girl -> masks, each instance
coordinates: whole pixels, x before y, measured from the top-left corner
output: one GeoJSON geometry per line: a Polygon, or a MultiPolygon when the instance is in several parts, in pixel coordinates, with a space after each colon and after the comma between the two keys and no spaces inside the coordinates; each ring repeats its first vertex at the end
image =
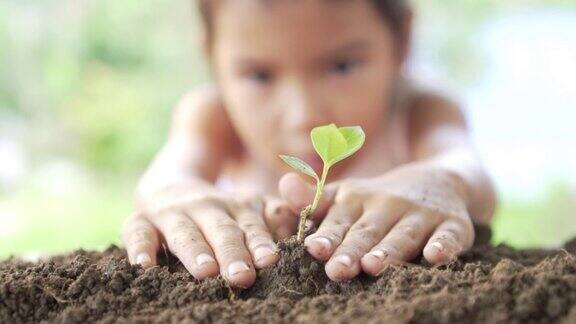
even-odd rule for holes
{"type": "Polygon", "coordinates": [[[130,261],[146,268],[156,265],[156,253],[163,242],[196,279],[202,279],[221,274],[234,287],[252,286],[256,276],[255,270],[273,265],[279,259],[274,241],[294,234],[300,209],[312,200],[314,187],[295,173],[283,174],[289,169],[277,156],[287,154],[301,157],[320,172],[322,165],[311,146],[309,132],[313,127],[333,123],[342,126],[361,125],[367,135],[363,149],[334,168],[323,201],[313,217],[320,227],[304,241],[311,256],[326,262],[325,271],[332,280],[349,280],[363,271],[376,277],[386,264],[409,261],[421,253],[432,263],[445,262],[471,247],[474,239],[473,223],[488,223],[492,217],[495,201],[493,189],[472,147],[462,112],[453,102],[437,94],[413,87],[402,75],[402,66],[407,57],[412,15],[406,0],[200,0],[199,5],[204,24],[206,50],[214,76],[215,83],[190,91],[175,108],[169,139],[142,178],[137,189],[137,211],[125,224],[122,235],[130,261]]]}

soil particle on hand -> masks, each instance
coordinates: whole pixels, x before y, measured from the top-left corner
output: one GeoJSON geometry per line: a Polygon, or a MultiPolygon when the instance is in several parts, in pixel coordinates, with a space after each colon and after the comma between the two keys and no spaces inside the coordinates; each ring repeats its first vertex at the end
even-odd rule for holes
{"type": "Polygon", "coordinates": [[[61,323],[99,322],[104,323],[132,322],[272,323],[402,323],[409,322],[524,323],[576,323],[576,238],[559,250],[518,250],[502,245],[494,247],[481,243],[448,265],[431,266],[421,256],[409,264],[387,266],[378,278],[361,275],[352,281],[341,283],[331,282],[324,273],[324,264],[315,260],[294,240],[279,243],[281,258],[277,266],[259,271],[257,281],[251,288],[241,291],[230,289],[220,277],[201,282],[196,281],[173,256],[160,257],[161,265],[147,270],[128,264],[124,250],[112,247],[102,253],[81,251],[35,263],[26,263],[13,258],[0,263],[0,323],[56,322],[61,323]]]}

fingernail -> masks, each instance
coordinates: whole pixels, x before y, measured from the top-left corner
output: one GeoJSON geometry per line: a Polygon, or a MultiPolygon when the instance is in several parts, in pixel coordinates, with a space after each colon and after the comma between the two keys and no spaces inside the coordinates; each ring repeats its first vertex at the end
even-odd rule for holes
{"type": "Polygon", "coordinates": [[[274,254],[275,252],[273,249],[267,246],[263,246],[256,248],[256,250],[254,252],[254,257],[256,261],[258,261],[263,258],[268,257],[274,254]]]}
{"type": "Polygon", "coordinates": [[[142,266],[151,263],[151,258],[148,254],[143,252],[143,253],[138,254],[136,258],[136,263],[142,266]]]}
{"type": "Polygon", "coordinates": [[[347,267],[352,267],[353,263],[351,257],[347,255],[340,255],[336,257],[332,260],[335,262],[341,263],[343,265],[347,267]]]}
{"type": "Polygon", "coordinates": [[[371,252],[368,254],[372,255],[377,258],[381,261],[384,261],[389,255],[388,251],[384,250],[376,250],[371,252]]]}
{"type": "Polygon", "coordinates": [[[196,262],[198,266],[201,266],[208,263],[214,263],[215,261],[215,259],[211,256],[209,254],[203,253],[201,254],[199,254],[196,258],[196,262]]]}
{"type": "Polygon", "coordinates": [[[315,238],[314,241],[315,242],[323,247],[324,250],[330,251],[332,248],[332,244],[330,240],[324,237],[317,237],[319,238],[315,238]]]}
{"type": "Polygon", "coordinates": [[[441,252],[445,251],[444,250],[444,248],[442,244],[438,242],[435,242],[430,245],[436,248],[441,252]]]}
{"type": "Polygon", "coordinates": [[[241,272],[245,272],[250,270],[249,266],[244,262],[242,261],[235,261],[231,263],[230,263],[228,267],[228,274],[229,276],[233,276],[241,272]]]}

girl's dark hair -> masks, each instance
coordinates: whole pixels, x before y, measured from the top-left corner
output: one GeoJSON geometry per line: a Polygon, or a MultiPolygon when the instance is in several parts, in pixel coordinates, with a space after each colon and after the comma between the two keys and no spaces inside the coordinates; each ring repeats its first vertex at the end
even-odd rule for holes
{"type": "MultiPolygon", "coordinates": [[[[371,1],[391,30],[398,45],[399,55],[404,58],[409,38],[409,29],[407,25],[410,12],[409,0],[367,0],[371,1]]],[[[207,51],[210,52],[214,34],[213,18],[216,4],[222,0],[197,0],[200,14],[205,33],[205,43],[207,51]]]]}

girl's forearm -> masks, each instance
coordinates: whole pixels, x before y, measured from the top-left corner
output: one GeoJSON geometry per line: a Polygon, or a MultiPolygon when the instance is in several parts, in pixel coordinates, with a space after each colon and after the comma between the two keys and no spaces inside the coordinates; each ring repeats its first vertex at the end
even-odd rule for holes
{"type": "Polygon", "coordinates": [[[495,207],[495,195],[492,183],[481,163],[472,144],[464,114],[457,104],[442,96],[431,94],[426,94],[417,101],[411,112],[410,125],[410,139],[412,156],[414,161],[430,164],[432,167],[447,171],[455,175],[463,181],[465,189],[468,211],[474,222],[487,224],[491,221],[495,207]]]}
{"type": "Polygon", "coordinates": [[[197,146],[178,143],[172,141],[165,145],[152,162],[141,178],[137,186],[136,193],[136,203],[138,207],[157,193],[174,187],[183,188],[187,188],[187,190],[204,190],[209,188],[213,188],[213,184],[218,172],[220,164],[216,161],[211,161],[214,159],[201,159],[201,150],[197,146]],[[213,163],[205,163],[209,160],[213,163]]]}

